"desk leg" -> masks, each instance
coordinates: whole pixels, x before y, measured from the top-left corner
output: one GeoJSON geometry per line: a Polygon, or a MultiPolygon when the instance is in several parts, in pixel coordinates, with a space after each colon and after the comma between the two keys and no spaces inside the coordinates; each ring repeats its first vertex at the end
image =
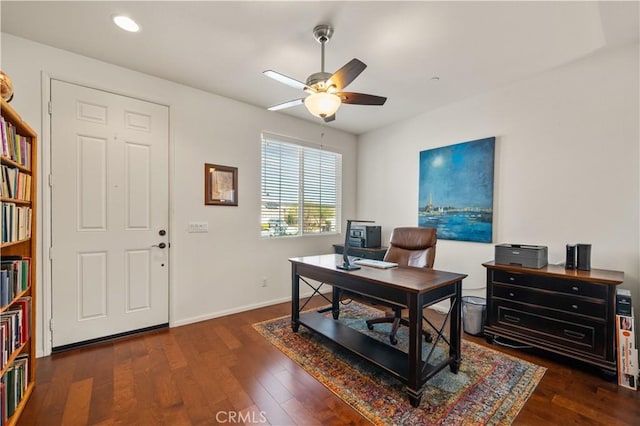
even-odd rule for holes
{"type": "Polygon", "coordinates": [[[333,319],[335,320],[339,319],[339,309],[340,293],[340,289],[334,286],[333,285],[332,296],[332,311],[333,319]]]}
{"type": "Polygon", "coordinates": [[[454,360],[452,364],[450,364],[450,371],[457,375],[460,366],[461,358],[461,315],[462,293],[462,281],[458,281],[455,285],[455,296],[450,299],[451,303],[455,303],[451,317],[450,324],[450,347],[449,356],[454,360]]]}
{"type": "Polygon", "coordinates": [[[420,404],[423,392],[422,387],[422,307],[417,294],[409,294],[409,346],[408,351],[409,375],[406,389],[410,402],[413,407],[418,407],[420,404]]]}
{"type": "Polygon", "coordinates": [[[295,265],[296,264],[292,264],[292,300],[291,307],[292,311],[291,316],[291,325],[293,332],[298,332],[300,323],[299,322],[299,289],[300,277],[297,273],[297,269],[295,265]]]}

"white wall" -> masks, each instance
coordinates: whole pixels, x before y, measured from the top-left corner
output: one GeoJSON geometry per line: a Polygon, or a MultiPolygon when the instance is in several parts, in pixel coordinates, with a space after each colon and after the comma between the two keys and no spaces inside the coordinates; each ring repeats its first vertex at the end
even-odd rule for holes
{"type": "MultiPolygon", "coordinates": [[[[640,307],[639,274],[639,93],[638,44],[609,52],[603,52],[528,80],[424,114],[407,121],[361,136],[358,143],[358,215],[376,218],[383,227],[386,240],[392,227],[403,225],[417,226],[419,153],[423,150],[492,136],[496,137],[494,200],[494,243],[523,243],[548,245],[550,263],[563,262],[565,243],[592,243],[592,268],[620,270],[625,272],[624,287],[632,289],[636,307],[640,307]]],[[[470,290],[485,287],[486,273],[481,264],[494,258],[494,244],[487,244],[439,240],[435,268],[469,274],[462,284],[467,294],[484,295],[483,291],[470,290]]]]}
{"type": "MultiPolygon", "coordinates": [[[[289,257],[330,251],[331,244],[342,241],[340,236],[310,237],[282,240],[260,240],[259,233],[260,132],[264,130],[317,142],[324,132],[324,144],[337,146],[344,156],[344,217],[367,216],[383,226],[383,240],[387,240],[392,227],[417,224],[418,168],[419,151],[490,136],[497,137],[495,179],[494,242],[533,243],[549,245],[549,261],[562,262],[565,243],[587,242],[593,244],[592,267],[625,271],[625,287],[633,289],[634,300],[639,304],[639,166],[638,45],[599,54],[529,80],[430,112],[418,117],[359,137],[357,145],[355,136],[262,109],[2,33],[1,68],[13,78],[16,94],[12,104],[47,143],[48,139],[43,131],[41,70],[51,76],[169,105],[171,113],[171,325],[178,325],[290,298],[289,257]],[[239,208],[203,206],[202,170],[204,161],[239,167],[239,208]],[[193,221],[209,221],[209,234],[188,234],[187,223],[193,221]],[[267,277],[270,285],[261,288],[262,277],[267,277]],[[357,206],[351,201],[356,193],[357,206]]],[[[439,240],[436,268],[469,274],[463,285],[467,293],[485,286],[485,272],[480,263],[493,259],[493,245],[439,240]]],[[[38,324],[38,353],[42,355],[44,317],[38,324]]],[[[39,192],[39,229],[42,233],[42,210],[48,208],[39,192]]],[[[42,259],[39,270],[39,295],[43,294],[42,259]]],[[[39,299],[39,311],[51,301],[39,299]]]]}
{"type": "MultiPolygon", "coordinates": [[[[322,143],[337,148],[343,155],[344,181],[343,217],[352,217],[355,212],[354,194],[356,190],[356,137],[330,128],[269,111],[171,82],[135,72],[6,34],[2,34],[1,68],[13,79],[15,94],[12,104],[39,134],[41,143],[48,143],[48,136],[43,127],[41,70],[53,77],[168,105],[170,109],[171,213],[171,281],[170,324],[178,325],[290,299],[290,268],[287,257],[332,252],[332,244],[345,240],[342,236],[303,237],[287,239],[260,239],[260,136],[262,131],[282,134],[312,142],[322,143]],[[203,175],[205,162],[238,167],[239,207],[203,206],[203,175]],[[187,234],[187,224],[193,221],[209,223],[209,234],[187,234]],[[263,276],[268,279],[268,287],[261,287],[263,276]]],[[[38,274],[38,354],[43,355],[44,322],[43,305],[51,302],[41,297],[47,293],[43,287],[43,257],[38,274]]],[[[39,191],[39,229],[42,234],[42,211],[48,207],[39,191]]],[[[44,240],[41,233],[38,241],[41,245],[44,240]]],[[[39,167],[43,170],[41,157],[39,167]]]]}

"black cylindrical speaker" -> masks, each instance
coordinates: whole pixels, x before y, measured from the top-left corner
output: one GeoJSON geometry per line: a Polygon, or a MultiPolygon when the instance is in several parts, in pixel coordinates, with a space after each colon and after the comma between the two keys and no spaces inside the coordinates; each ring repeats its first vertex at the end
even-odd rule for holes
{"type": "Polygon", "coordinates": [[[576,246],[574,245],[567,244],[566,247],[566,254],[565,269],[576,269],[576,246]]]}
{"type": "Polygon", "coordinates": [[[592,268],[590,266],[591,258],[591,244],[577,244],[577,270],[583,270],[588,271],[592,268]]]}

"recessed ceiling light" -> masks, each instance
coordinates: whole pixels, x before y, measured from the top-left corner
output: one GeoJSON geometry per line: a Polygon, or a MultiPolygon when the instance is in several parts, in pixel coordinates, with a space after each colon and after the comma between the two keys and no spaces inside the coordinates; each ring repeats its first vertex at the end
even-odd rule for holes
{"type": "Polygon", "coordinates": [[[122,15],[118,15],[113,17],[113,21],[117,26],[126,31],[133,32],[138,32],[140,28],[138,24],[132,19],[126,16],[122,15]]]}

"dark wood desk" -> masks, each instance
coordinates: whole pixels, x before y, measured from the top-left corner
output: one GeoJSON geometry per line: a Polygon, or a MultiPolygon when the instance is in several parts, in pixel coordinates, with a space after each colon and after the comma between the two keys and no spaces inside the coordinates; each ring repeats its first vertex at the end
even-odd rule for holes
{"type": "MultiPolygon", "coordinates": [[[[336,265],[342,263],[342,256],[334,254],[291,258],[292,272],[292,312],[291,323],[293,331],[297,333],[300,324],[328,338],[362,358],[379,366],[406,384],[407,393],[411,404],[416,408],[420,403],[425,382],[448,365],[453,373],[457,373],[461,358],[461,313],[462,281],[466,275],[421,268],[405,267],[382,269],[363,266],[360,270],[348,271],[337,269],[336,265]],[[404,352],[384,342],[376,340],[338,322],[340,289],[358,293],[378,300],[403,306],[409,311],[409,352],[404,352]],[[448,314],[450,327],[449,334],[449,357],[435,365],[429,364],[430,359],[422,360],[422,342],[423,308],[448,298],[452,303],[448,314]],[[305,282],[318,293],[321,286],[327,284],[333,286],[332,311],[333,319],[327,317],[320,311],[301,313],[300,300],[300,281],[305,282]],[[303,277],[321,282],[317,288],[311,285],[303,277]]],[[[441,339],[448,342],[440,328],[434,341],[434,345],[441,339]]]]}

